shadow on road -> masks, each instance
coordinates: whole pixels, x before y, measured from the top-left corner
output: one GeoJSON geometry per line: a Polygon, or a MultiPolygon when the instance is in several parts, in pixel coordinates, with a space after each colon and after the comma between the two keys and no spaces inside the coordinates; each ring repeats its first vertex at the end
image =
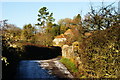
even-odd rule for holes
{"type": "Polygon", "coordinates": [[[6,60],[10,63],[6,66],[6,64],[3,60],[2,65],[2,80],[15,80],[13,79],[12,79],[16,73],[16,70],[18,66],[18,63],[22,60],[45,60],[54,58],[61,55],[61,49],[62,48],[53,46],[49,47],[41,47],[33,45],[25,45],[24,48],[24,52],[18,52],[17,49],[13,48],[6,49],[8,48],[6,46],[4,50],[3,48],[2,55],[8,59],[6,60]],[[18,55],[21,54],[21,56],[18,55]]]}
{"type": "Polygon", "coordinates": [[[25,57],[22,59],[29,60],[44,60],[54,58],[58,56],[61,56],[61,49],[62,48],[53,46],[49,47],[41,47],[30,45],[26,45],[25,48],[25,53],[23,53],[23,57],[25,57]]]}

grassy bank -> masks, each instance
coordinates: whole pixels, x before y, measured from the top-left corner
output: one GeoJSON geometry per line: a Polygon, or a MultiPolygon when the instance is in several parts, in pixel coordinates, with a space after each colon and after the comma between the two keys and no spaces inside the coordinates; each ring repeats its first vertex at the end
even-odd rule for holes
{"type": "Polygon", "coordinates": [[[65,58],[61,58],[60,62],[64,64],[67,68],[68,70],[74,74],[77,74],[78,72],[78,70],[74,63],[71,61],[70,60],[70,59],[65,58]]]}

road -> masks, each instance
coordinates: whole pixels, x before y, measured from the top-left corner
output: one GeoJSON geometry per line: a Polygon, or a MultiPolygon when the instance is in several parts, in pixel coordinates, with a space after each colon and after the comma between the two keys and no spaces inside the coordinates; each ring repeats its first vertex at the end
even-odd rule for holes
{"type": "Polygon", "coordinates": [[[20,61],[19,66],[17,70],[16,77],[15,76],[16,80],[23,80],[23,79],[27,80],[25,79],[30,80],[37,80],[35,79],[39,80],[43,79],[45,80],[47,79],[52,80],[50,79],[54,80],[58,80],[58,78],[64,78],[69,79],[74,77],[71,75],[71,74],[63,64],[59,62],[59,61],[56,57],[55,59],[45,60],[26,60],[20,61]]]}

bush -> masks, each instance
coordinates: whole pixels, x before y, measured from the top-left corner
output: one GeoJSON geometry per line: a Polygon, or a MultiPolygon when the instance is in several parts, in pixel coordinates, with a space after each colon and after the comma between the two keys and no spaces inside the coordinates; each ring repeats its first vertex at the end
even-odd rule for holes
{"type": "Polygon", "coordinates": [[[90,75],[95,78],[120,78],[120,69],[119,65],[120,66],[119,62],[120,56],[119,57],[120,53],[120,26],[115,26],[113,27],[112,27],[108,29],[100,31],[94,31],[92,36],[85,40],[84,40],[83,44],[85,44],[84,49],[83,47],[84,51],[84,54],[80,54],[83,56],[86,56],[84,60],[84,62],[82,61],[83,62],[85,70],[84,71],[89,75],[90,75]]]}

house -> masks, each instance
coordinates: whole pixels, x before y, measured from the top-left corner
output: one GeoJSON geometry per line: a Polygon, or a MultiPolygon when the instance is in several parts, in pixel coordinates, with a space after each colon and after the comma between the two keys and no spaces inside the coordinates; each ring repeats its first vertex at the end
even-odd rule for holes
{"type": "Polygon", "coordinates": [[[66,35],[74,35],[71,29],[69,29],[63,34],[66,35]]]}
{"type": "Polygon", "coordinates": [[[54,40],[53,41],[53,45],[56,46],[61,46],[63,42],[64,43],[66,40],[65,35],[63,34],[56,36],[54,40]]]}
{"type": "MultiPolygon", "coordinates": [[[[67,40],[68,39],[70,38],[68,37],[72,37],[76,34],[71,30],[73,29],[68,29],[65,33],[57,36],[55,38],[53,41],[53,45],[56,46],[60,46],[64,45],[64,44],[67,40]]],[[[75,32],[76,32],[76,31],[75,30],[75,32]]]]}
{"type": "Polygon", "coordinates": [[[91,32],[87,32],[83,34],[88,37],[92,35],[92,33],[91,32]]]}

